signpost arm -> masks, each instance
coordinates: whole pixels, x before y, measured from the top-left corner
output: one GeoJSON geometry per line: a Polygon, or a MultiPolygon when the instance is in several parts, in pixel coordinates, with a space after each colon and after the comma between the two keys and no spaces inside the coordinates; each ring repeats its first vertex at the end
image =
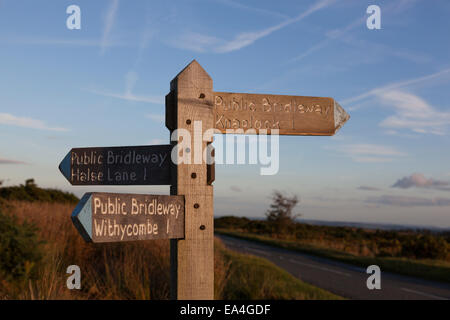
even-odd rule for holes
{"type": "MultiPolygon", "coordinates": [[[[190,163],[179,163],[173,167],[171,195],[185,195],[185,238],[181,240],[171,240],[171,298],[181,300],[196,299],[209,300],[214,299],[214,239],[213,216],[213,187],[208,172],[207,165],[203,160],[203,151],[211,141],[203,141],[203,133],[207,130],[213,128],[213,82],[211,78],[199,64],[194,60],[170,82],[170,92],[166,98],[166,125],[171,132],[172,139],[174,130],[179,129],[187,130],[190,134],[192,145],[185,146],[177,152],[178,156],[190,159],[190,163]],[[202,163],[195,163],[194,159],[198,158],[197,152],[202,152],[202,163]],[[201,138],[201,151],[194,145],[199,143],[201,138]]],[[[182,134],[178,131],[173,142],[176,145],[182,134]]]]}

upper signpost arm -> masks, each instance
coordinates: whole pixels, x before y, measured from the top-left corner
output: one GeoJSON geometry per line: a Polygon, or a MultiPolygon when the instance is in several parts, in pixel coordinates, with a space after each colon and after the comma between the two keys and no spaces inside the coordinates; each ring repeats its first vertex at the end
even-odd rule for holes
{"type": "Polygon", "coordinates": [[[214,92],[213,104],[214,127],[223,133],[265,134],[296,135],[334,135],[350,117],[333,98],[325,97],[293,96],[284,95],[214,92]]]}

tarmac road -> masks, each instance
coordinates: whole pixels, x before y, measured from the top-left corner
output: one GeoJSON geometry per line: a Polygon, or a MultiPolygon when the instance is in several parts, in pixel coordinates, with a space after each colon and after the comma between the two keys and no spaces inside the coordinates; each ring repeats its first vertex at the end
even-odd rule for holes
{"type": "Polygon", "coordinates": [[[265,258],[269,260],[303,281],[324,289],[346,298],[355,299],[416,300],[450,300],[450,284],[434,282],[381,271],[381,290],[368,290],[366,283],[367,279],[370,275],[363,268],[323,258],[249,241],[227,236],[216,234],[229,249],[265,258]]]}

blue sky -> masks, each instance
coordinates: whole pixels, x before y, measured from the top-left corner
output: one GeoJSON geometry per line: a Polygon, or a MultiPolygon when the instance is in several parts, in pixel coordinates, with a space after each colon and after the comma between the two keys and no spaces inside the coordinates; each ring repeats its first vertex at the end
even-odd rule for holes
{"type": "Polygon", "coordinates": [[[59,163],[71,147],[158,144],[169,143],[169,133],[164,124],[164,96],[168,93],[170,80],[193,59],[197,59],[214,80],[214,90],[334,97],[352,117],[335,137],[296,137],[284,136],[280,138],[280,170],[276,176],[261,176],[256,165],[221,165],[216,168],[215,197],[215,214],[263,217],[270,201],[270,193],[276,189],[299,195],[301,200],[298,211],[307,219],[393,223],[450,227],[450,43],[447,38],[450,27],[450,2],[443,0],[428,1],[412,0],[369,1],[353,0],[264,1],[224,0],[160,1],[49,1],[0,0],[0,177],[7,186],[17,184],[32,176],[40,186],[63,188],[79,195],[90,190],[100,191],[168,193],[169,187],[129,187],[87,188],[71,187],[57,169],[59,163]],[[370,30],[366,27],[367,7],[373,3],[381,7],[381,30],[370,30]],[[71,3],[81,7],[81,30],[68,30],[66,9],[71,3]]]}

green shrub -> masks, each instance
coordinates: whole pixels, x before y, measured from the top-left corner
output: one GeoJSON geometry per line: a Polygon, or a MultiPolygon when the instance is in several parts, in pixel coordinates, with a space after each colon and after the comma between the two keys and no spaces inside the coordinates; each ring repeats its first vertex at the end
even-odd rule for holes
{"type": "Polygon", "coordinates": [[[27,222],[19,223],[14,216],[3,214],[0,211],[0,273],[3,278],[10,280],[20,280],[35,277],[38,265],[41,260],[42,256],[41,246],[42,242],[38,239],[36,226],[27,222]]]}
{"type": "Polygon", "coordinates": [[[417,236],[413,239],[409,239],[406,243],[403,244],[402,251],[403,256],[414,257],[420,259],[438,259],[445,260],[447,256],[448,249],[448,245],[443,237],[435,237],[428,235],[422,236],[417,236]]]}
{"type": "Polygon", "coordinates": [[[238,228],[236,229],[242,228],[248,224],[251,220],[247,218],[243,217],[227,216],[223,216],[225,217],[216,218],[215,221],[215,226],[218,228],[238,228]]]}

